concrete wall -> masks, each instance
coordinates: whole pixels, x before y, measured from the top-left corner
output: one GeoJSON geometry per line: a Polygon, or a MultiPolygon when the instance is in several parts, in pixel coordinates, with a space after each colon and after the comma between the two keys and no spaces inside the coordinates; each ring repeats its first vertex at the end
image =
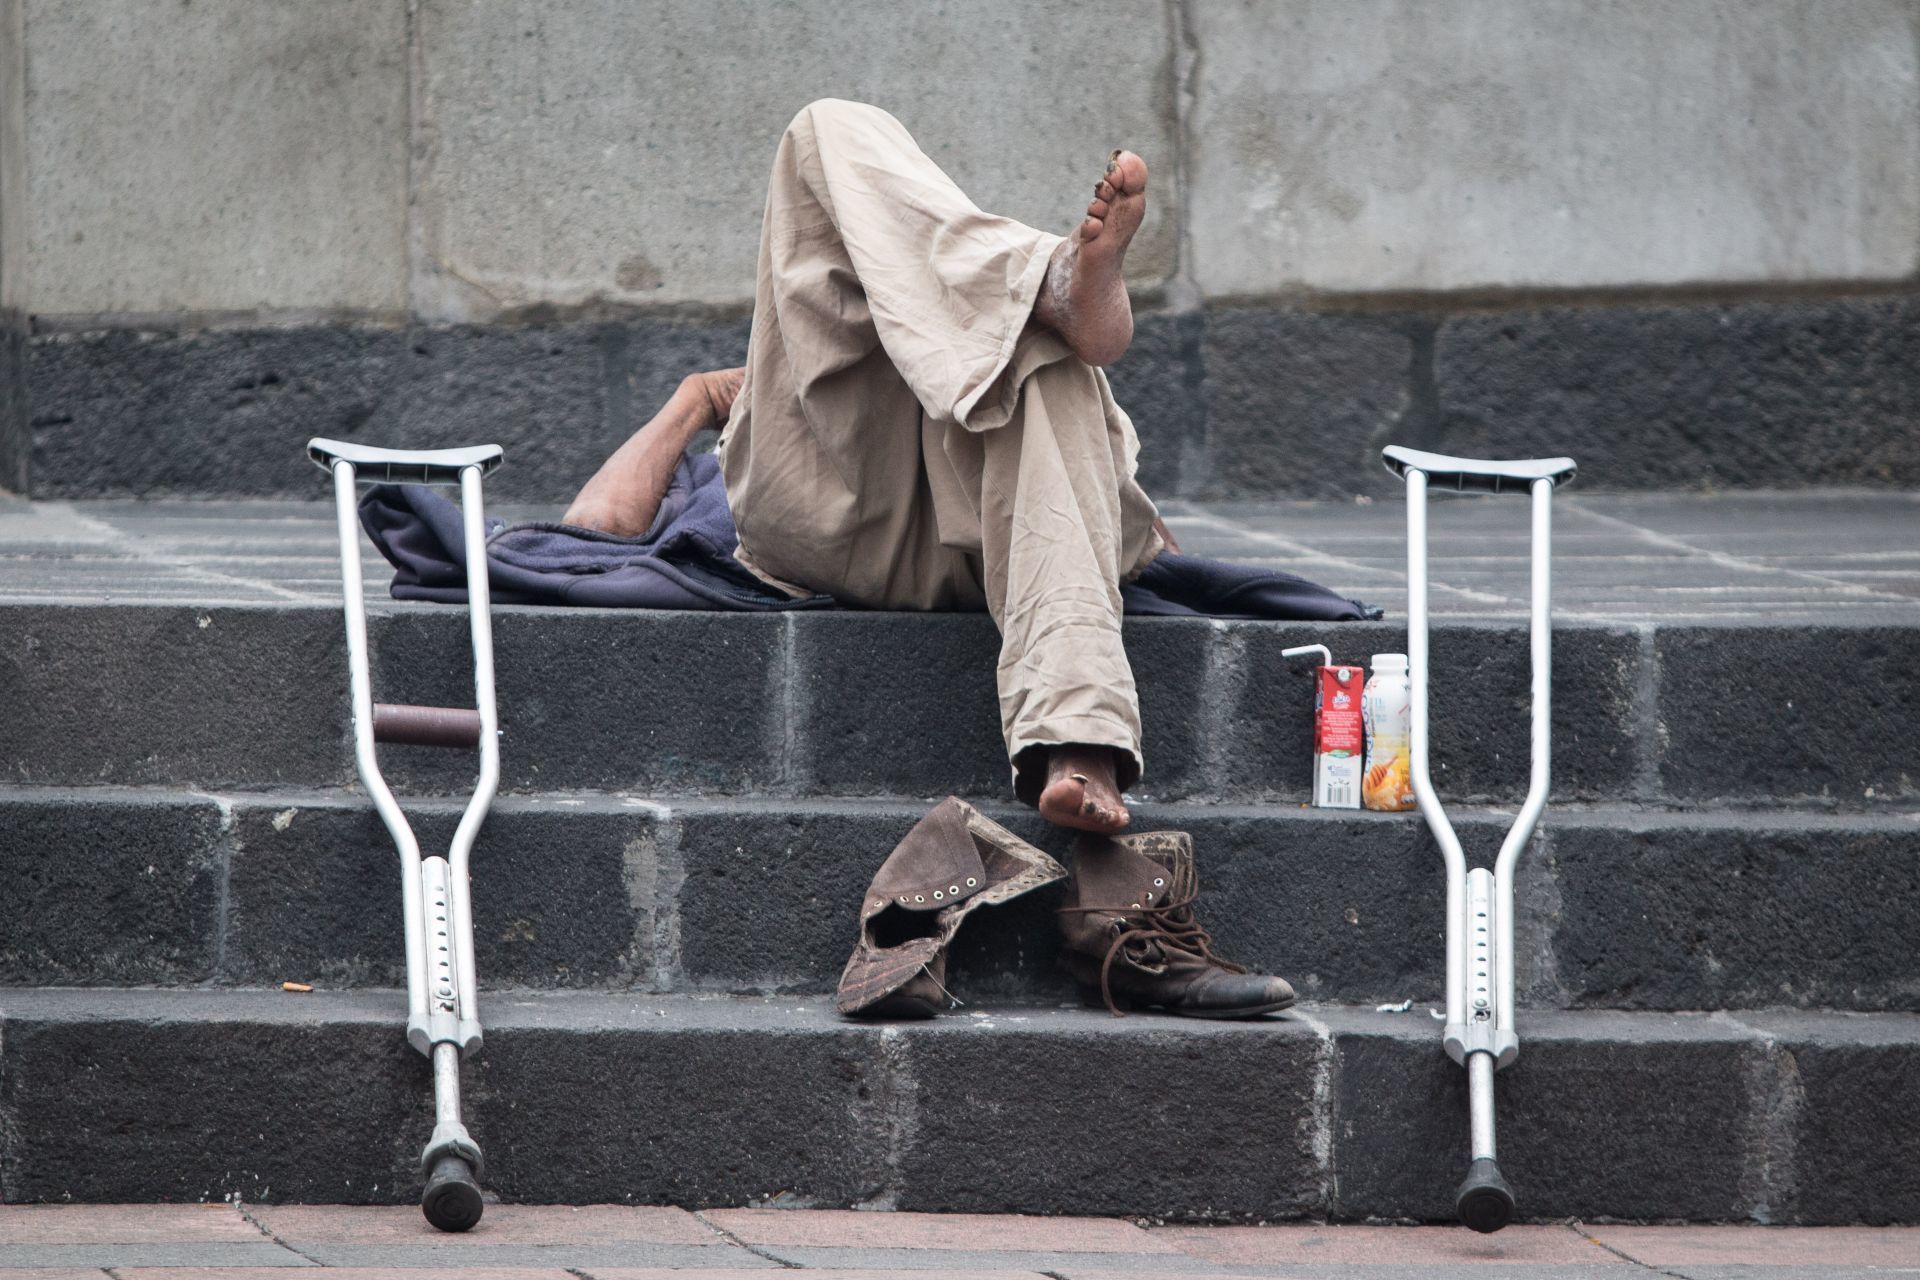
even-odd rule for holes
{"type": "MultiPolygon", "coordinates": [[[[1149,466],[1164,492],[1311,493],[1365,487],[1344,473],[1301,479],[1300,452],[1340,469],[1381,437],[1443,442],[1457,339],[1490,310],[1563,333],[1593,323],[1539,310],[1625,306],[1862,305],[1920,291],[1920,0],[1111,0],[371,0],[0,0],[0,298],[45,335],[302,330],[333,352],[345,328],[586,326],[560,344],[612,350],[633,339],[592,326],[736,316],[750,301],[765,169],[783,122],[812,97],[862,97],[890,108],[981,203],[1047,227],[1067,227],[1112,145],[1131,145],[1153,164],[1154,208],[1128,265],[1140,304],[1166,320],[1121,379],[1157,411],[1149,466]]],[[[63,458],[113,454],[127,429],[191,441],[201,426],[153,417],[154,347],[96,346],[87,358],[107,416],[44,403],[34,369],[71,370],[75,352],[43,350],[47,337],[0,375],[30,385],[12,426],[0,408],[0,485],[24,483],[7,458],[32,456],[47,492],[142,491],[135,480],[61,471],[63,458]]],[[[1916,483],[1879,437],[1886,415],[1911,423],[1915,389],[1886,379],[1884,343],[1806,361],[1813,382],[1763,409],[1788,418],[1796,401],[1842,417],[1865,379],[1869,438],[1830,481],[1916,483]]],[[[656,387],[615,360],[578,375],[605,390],[587,452],[628,428],[625,405],[656,387]]],[[[327,402],[308,416],[408,435],[410,419],[379,396],[374,405],[327,402]]],[[[1520,447],[1565,448],[1554,432],[1507,431],[1504,418],[1479,433],[1520,447]]],[[[1508,387],[1517,408],[1535,414],[1566,386],[1508,387]]],[[[690,343],[731,359],[730,328],[690,343]]],[[[359,380],[387,386],[400,360],[385,357],[359,380]]],[[[299,354],[255,376],[299,377],[299,354]]],[[[1610,404],[1601,415],[1637,419],[1644,408],[1610,404]]],[[[1680,483],[1726,483],[1710,466],[1680,483]]],[[[168,403],[218,400],[211,386],[168,403]]],[[[1684,443],[1687,422],[1654,419],[1684,443]]],[[[1762,482],[1793,483],[1797,463],[1762,482]]]]}

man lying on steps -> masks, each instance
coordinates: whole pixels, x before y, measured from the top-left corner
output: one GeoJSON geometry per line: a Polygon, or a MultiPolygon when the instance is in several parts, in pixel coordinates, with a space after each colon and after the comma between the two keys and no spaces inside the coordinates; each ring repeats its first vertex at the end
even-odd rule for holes
{"type": "MultiPolygon", "coordinates": [[[[723,426],[719,452],[742,564],[778,590],[878,609],[989,611],[1003,638],[997,669],[1001,722],[1017,795],[1053,823],[1104,837],[1123,831],[1130,819],[1121,795],[1142,775],[1141,724],[1133,676],[1122,644],[1120,584],[1174,544],[1135,476],[1138,439],[1101,369],[1125,353],[1134,331],[1122,262],[1146,212],[1147,164],[1131,151],[1114,151],[1080,223],[1063,238],[978,209],[889,113],[863,104],[824,99],[801,110],[781,137],[768,190],[747,367],[690,375],[656,417],[608,459],[569,507],[563,522],[628,537],[646,532],[687,444],[699,430],[723,426]]],[[[1190,914],[1169,935],[1181,981],[1139,987],[1138,1002],[1205,1016],[1237,1016],[1285,1007],[1293,993],[1281,979],[1247,974],[1213,957],[1190,914]]]]}

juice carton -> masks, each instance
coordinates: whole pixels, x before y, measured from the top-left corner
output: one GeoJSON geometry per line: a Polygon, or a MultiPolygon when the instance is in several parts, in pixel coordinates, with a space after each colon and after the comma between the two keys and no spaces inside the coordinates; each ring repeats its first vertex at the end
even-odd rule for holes
{"type": "Polygon", "coordinates": [[[1361,700],[1363,669],[1359,666],[1325,665],[1318,668],[1316,680],[1313,804],[1317,807],[1356,809],[1360,807],[1364,737],[1361,700]]]}
{"type": "Polygon", "coordinates": [[[1368,810],[1403,811],[1417,807],[1410,776],[1411,701],[1407,659],[1405,654],[1377,654],[1372,656],[1372,673],[1366,683],[1362,700],[1366,740],[1366,767],[1361,790],[1363,804],[1368,810]]]}

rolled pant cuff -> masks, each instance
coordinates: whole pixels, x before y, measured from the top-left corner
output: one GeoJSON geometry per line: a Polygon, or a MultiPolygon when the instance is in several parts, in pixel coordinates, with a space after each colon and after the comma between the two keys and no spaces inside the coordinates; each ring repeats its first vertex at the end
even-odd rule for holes
{"type": "Polygon", "coordinates": [[[1116,781],[1118,789],[1123,793],[1137,784],[1144,772],[1144,761],[1137,734],[1128,732],[1124,726],[1108,720],[1084,718],[1046,724],[1044,733],[1024,733],[1008,745],[1017,799],[1031,806],[1036,805],[1046,782],[1047,749],[1067,745],[1112,747],[1116,754],[1116,781]]]}

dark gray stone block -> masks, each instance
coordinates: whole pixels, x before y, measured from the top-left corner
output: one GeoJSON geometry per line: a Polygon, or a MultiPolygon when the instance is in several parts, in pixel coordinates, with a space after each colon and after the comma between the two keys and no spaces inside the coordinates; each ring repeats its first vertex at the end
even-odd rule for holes
{"type": "Polygon", "coordinates": [[[0,490],[23,495],[28,492],[28,464],[31,452],[27,380],[28,360],[25,330],[20,315],[0,312],[0,490]]]}
{"type": "Polygon", "coordinates": [[[1209,679],[1220,641],[1217,629],[1207,620],[1140,617],[1124,624],[1123,639],[1139,697],[1146,771],[1139,785],[1142,794],[1167,801],[1212,791],[1210,746],[1217,730],[1218,709],[1209,701],[1209,679]]]}
{"type": "Polygon", "coordinates": [[[1847,825],[1759,814],[1653,821],[1617,815],[1605,823],[1551,822],[1550,856],[1562,907],[1553,942],[1560,982],[1577,1005],[1622,1008],[1749,1008],[1775,1005],[1909,1010],[1920,1008],[1912,967],[1912,939],[1920,935],[1920,830],[1876,819],[1847,825]]]}
{"type": "MultiPolygon", "coordinates": [[[[1238,647],[1234,711],[1221,728],[1229,742],[1215,776],[1216,795],[1305,801],[1311,793],[1314,658],[1282,659],[1281,649],[1309,643],[1328,643],[1337,661],[1365,666],[1374,652],[1407,652],[1404,626],[1344,622],[1331,628],[1289,624],[1249,624],[1233,628],[1238,647]]],[[[1528,783],[1531,713],[1530,652],[1524,627],[1449,623],[1431,632],[1432,727],[1431,773],[1446,802],[1522,798],[1528,783]]],[[[1636,701],[1641,660],[1639,638],[1629,630],[1597,627],[1561,627],[1554,633],[1552,705],[1552,797],[1557,800],[1617,798],[1635,793],[1642,758],[1636,701]]]]}
{"type": "Polygon", "coordinates": [[[1172,497],[1188,492],[1188,478],[1204,467],[1204,409],[1202,388],[1204,317],[1198,312],[1188,314],[1136,313],[1134,339],[1124,359],[1106,369],[1116,401],[1132,420],[1141,444],[1137,480],[1153,497],[1172,497]]]}
{"type": "MultiPolygon", "coordinates": [[[[781,694],[785,618],[662,611],[499,610],[493,620],[497,698],[502,730],[502,788],[539,792],[555,789],[737,791],[772,785],[782,776],[786,706],[781,694]]],[[[388,613],[373,622],[376,697],[382,701],[470,707],[474,704],[468,619],[463,610],[421,608],[388,613]]],[[[470,792],[475,768],[472,753],[424,748],[383,749],[383,766],[399,786],[455,794],[470,792]]]]}
{"type": "Polygon", "coordinates": [[[774,1014],[759,1005],[688,1012],[675,1006],[662,1017],[636,1007],[609,1025],[597,1025],[562,1005],[530,1008],[495,1003],[486,1059],[470,1092],[480,1117],[476,1132],[495,1154],[487,1183],[504,1198],[534,1203],[640,1202],[703,1208],[797,1196],[802,1202],[847,1206],[871,1198],[887,1177],[883,1100],[891,1088],[877,1030],[834,1022],[820,1007],[774,1014]]]}
{"type": "Polygon", "coordinates": [[[0,832],[0,981],[13,984],[192,984],[213,975],[219,926],[219,900],[226,856],[220,813],[212,802],[66,792],[30,791],[9,796],[0,832]]]}
{"type": "MultiPolygon", "coordinates": [[[[676,903],[680,958],[688,985],[732,990],[832,992],[858,935],[858,907],[868,883],[897,844],[932,805],[826,805],[677,810],[675,858],[685,872],[676,903]]],[[[1052,915],[1060,892],[1052,887],[970,915],[949,954],[947,987],[961,1001],[1001,998],[1027,1000],[1071,995],[1069,985],[1053,966],[1059,940],[1052,915]]],[[[993,806],[988,815],[1064,860],[1069,839],[1028,811],[993,806]]]]}
{"type": "MultiPolygon", "coordinates": [[[[1520,1058],[1496,1077],[1500,1162],[1523,1219],[1588,1218],[1739,1220],[1747,1214],[1742,1185],[1750,1105],[1748,1074],[1759,1044],[1749,1032],[1704,1018],[1522,1012],[1520,1058]]],[[[1327,1014],[1338,1044],[1332,1113],[1337,1217],[1451,1220],[1456,1189],[1469,1163],[1466,1073],[1443,1053],[1440,1025],[1423,1015],[1327,1014]]]]}
{"type": "MultiPolygon", "coordinates": [[[[507,463],[486,484],[490,502],[566,502],[631,431],[608,410],[609,372],[604,355],[608,338],[594,325],[505,328],[458,326],[408,330],[395,384],[372,418],[355,432],[353,439],[395,448],[441,448],[496,442],[504,448],[507,463]]],[[[311,478],[283,492],[303,494],[315,492],[311,478]]]]}
{"type": "Polygon", "coordinates": [[[382,411],[408,373],[406,335],[378,328],[320,326],[303,328],[211,331],[187,334],[116,332],[39,336],[30,348],[34,497],[85,497],[124,495],[310,495],[324,493],[325,480],[305,457],[303,445],[310,436],[389,441],[382,411]]]}
{"type": "MultiPolygon", "coordinates": [[[[421,326],[406,330],[334,325],[173,333],[113,332],[41,335],[23,351],[31,373],[30,419],[35,497],[86,497],[130,495],[314,496],[325,491],[300,446],[314,434],[413,449],[499,442],[509,462],[487,486],[491,500],[564,504],[616,446],[653,415],[687,373],[741,364],[745,349],[745,321],[687,322],[637,319],[617,322],[499,326],[421,326]]],[[[6,432],[0,432],[0,463],[6,460],[6,432]]]]}
{"type": "MultiPolygon", "coordinates": [[[[1200,917],[1220,954],[1251,968],[1284,976],[1304,1000],[1428,1001],[1444,994],[1444,883],[1440,858],[1418,815],[1335,814],[1268,816],[1237,809],[1218,815],[1200,807],[1164,817],[1149,808],[1136,815],[1136,830],[1185,829],[1193,834],[1201,882],[1200,917]]],[[[1489,840],[1485,824],[1457,815],[1463,840],[1489,840]]]]}
{"type": "Polygon", "coordinates": [[[1413,402],[1414,341],[1404,320],[1253,309],[1212,311],[1205,322],[1203,391],[1207,460],[1203,476],[1179,495],[1227,498],[1336,497],[1392,490],[1393,480],[1379,463],[1379,447],[1392,442],[1413,402]]]}
{"type": "Polygon", "coordinates": [[[1773,1220],[1811,1224],[1911,1224],[1920,1219],[1920,1169],[1912,1155],[1920,1146],[1920,1075],[1913,1058],[1920,1041],[1920,1018],[1882,1014],[1871,1019],[1835,1014],[1755,1014],[1744,1020],[1775,1040],[1782,1057],[1775,1063],[1783,1106],[1772,1120],[1792,1158],[1778,1176],[1784,1194],[1773,1220]]]}
{"type": "Polygon", "coordinates": [[[1000,726],[995,678],[1000,640],[992,620],[985,615],[817,614],[794,620],[791,679],[795,785],[832,795],[1005,795],[1010,777],[1000,726]]]}
{"type": "Polygon", "coordinates": [[[682,965],[690,984],[740,990],[832,991],[856,939],[858,907],[867,884],[893,848],[925,811],[911,806],[858,810],[829,806],[677,813],[677,858],[685,869],[677,907],[682,965]]]}
{"type": "MultiPolygon", "coordinates": [[[[405,984],[404,934],[397,850],[369,802],[291,798],[237,805],[222,979],[252,986],[297,980],[328,987],[405,984]]],[[[497,805],[480,833],[471,864],[476,960],[481,986],[578,986],[650,979],[653,961],[652,932],[639,926],[641,909],[629,896],[626,848],[638,840],[637,860],[646,861],[656,832],[653,816],[640,808],[573,811],[549,802],[497,805]]],[[[403,803],[423,854],[446,853],[463,805],[440,801],[428,806],[403,803]]],[[[633,871],[644,879],[653,868],[642,864],[633,871]]]]}
{"type": "Polygon", "coordinates": [[[209,1000],[210,993],[111,992],[28,1003],[15,994],[0,999],[5,1014],[0,1109],[7,1122],[6,1199],[10,1202],[72,1200],[110,1203],[219,1200],[233,1194],[252,1202],[395,1203],[418,1195],[417,1158],[433,1123],[426,1061],[403,1042],[405,998],[391,994],[340,1001],[260,992],[209,1000]]]}
{"type": "Polygon", "coordinates": [[[1815,485],[1911,486],[1920,480],[1920,437],[1912,429],[1913,404],[1920,391],[1920,300],[1905,297],[1789,303],[1565,308],[1459,316],[1441,324],[1434,354],[1445,451],[1473,456],[1576,456],[1583,483],[1611,489],[1794,488],[1815,485]]]}
{"type": "Polygon", "coordinates": [[[1027,1211],[1046,1203],[1054,1213],[1239,1218],[1296,1217],[1325,1209],[1325,1182],[1316,1149],[1315,1082],[1323,1044],[1298,1020],[1276,1019],[1251,1024],[1177,1023],[1142,1016],[1119,1021],[1103,1013],[1036,1011],[977,1019],[940,1019],[904,1039],[902,1072],[911,1082],[911,1117],[898,1159],[900,1209],[957,1212],[1027,1211]]]}
{"type": "Polygon", "coordinates": [[[1766,799],[1818,799],[1853,805],[1913,796],[1920,773],[1920,737],[1911,728],[1920,716],[1920,627],[1782,627],[1731,628],[1662,627],[1654,634],[1659,676],[1658,713],[1663,743],[1660,771],[1667,792],[1683,800],[1766,799]]]}
{"type": "Polygon", "coordinates": [[[0,609],[0,707],[0,760],[16,782],[91,785],[141,783],[207,786],[328,785],[348,780],[346,664],[337,611],[315,608],[120,606],[0,609]]]}

